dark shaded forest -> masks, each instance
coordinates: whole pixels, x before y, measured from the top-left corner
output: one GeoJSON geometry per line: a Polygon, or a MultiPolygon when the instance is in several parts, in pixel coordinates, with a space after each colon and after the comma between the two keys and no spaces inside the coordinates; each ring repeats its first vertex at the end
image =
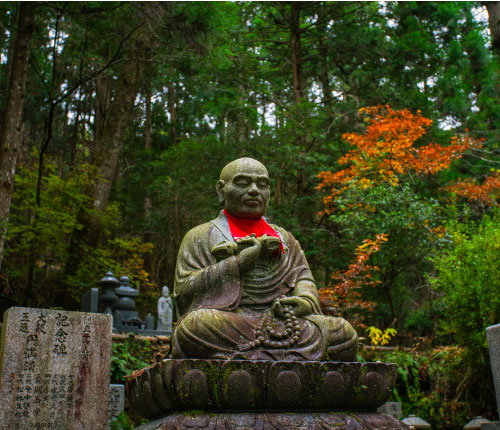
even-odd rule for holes
{"type": "MultiPolygon", "coordinates": [[[[138,303],[141,313],[153,312],[163,284],[172,287],[177,250],[187,230],[218,215],[219,208],[214,188],[222,166],[241,155],[256,158],[267,166],[271,179],[270,220],[292,232],[303,247],[321,292],[325,312],[341,315],[354,322],[362,336],[367,327],[398,330],[391,342],[401,345],[458,345],[470,351],[469,366],[489,367],[484,328],[500,321],[500,215],[497,208],[500,196],[499,126],[500,122],[500,2],[300,2],[0,2],[0,311],[15,306],[79,309],[80,296],[109,270],[129,277],[141,293],[138,303]]],[[[482,396],[492,396],[490,385],[482,396]]]]}

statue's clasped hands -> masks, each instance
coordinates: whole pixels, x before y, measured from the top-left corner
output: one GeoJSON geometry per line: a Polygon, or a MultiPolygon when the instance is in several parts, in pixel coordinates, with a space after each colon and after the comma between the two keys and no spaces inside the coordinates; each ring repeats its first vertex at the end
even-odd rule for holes
{"type": "Polygon", "coordinates": [[[240,270],[245,271],[251,269],[256,262],[262,251],[263,253],[270,254],[276,251],[280,246],[281,242],[279,238],[266,235],[263,235],[257,238],[255,234],[236,239],[236,243],[238,256],[238,263],[240,270]]]}
{"type": "Polygon", "coordinates": [[[240,270],[245,271],[251,269],[262,252],[269,255],[275,252],[279,249],[281,242],[279,238],[266,235],[261,236],[257,238],[255,234],[236,239],[235,243],[227,242],[220,242],[210,250],[212,254],[218,262],[236,254],[238,257],[238,262],[240,270]]]}
{"type": "Polygon", "coordinates": [[[239,268],[242,272],[247,271],[253,267],[259,256],[262,249],[262,242],[257,238],[255,234],[251,234],[251,235],[241,238],[236,239],[237,252],[239,251],[237,258],[239,268]]]}

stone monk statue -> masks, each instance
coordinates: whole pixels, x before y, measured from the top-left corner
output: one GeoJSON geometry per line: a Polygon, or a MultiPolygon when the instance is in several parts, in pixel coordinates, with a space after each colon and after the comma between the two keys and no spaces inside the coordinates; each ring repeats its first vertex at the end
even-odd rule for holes
{"type": "Polygon", "coordinates": [[[322,315],[315,282],[301,247],[292,234],[280,227],[268,224],[263,217],[266,211],[270,196],[270,183],[267,170],[263,164],[251,158],[240,158],[223,167],[216,189],[224,209],[216,219],[193,228],[184,237],[178,254],[174,290],[179,319],[172,337],[172,358],[287,360],[317,360],[356,361],[357,334],[345,319],[322,315]]]}
{"type": "Polygon", "coordinates": [[[170,331],[172,330],[173,318],[173,307],[172,300],[169,296],[170,292],[168,286],[163,286],[162,291],[162,295],[158,301],[157,307],[158,313],[158,323],[157,330],[170,331]]]}

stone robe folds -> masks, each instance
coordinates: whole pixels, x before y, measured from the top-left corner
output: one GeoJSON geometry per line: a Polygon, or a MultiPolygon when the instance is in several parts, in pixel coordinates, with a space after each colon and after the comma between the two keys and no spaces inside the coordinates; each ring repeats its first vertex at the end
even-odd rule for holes
{"type": "Polygon", "coordinates": [[[172,337],[172,358],[235,358],[285,360],[317,360],[321,358],[338,361],[356,361],[357,334],[345,319],[321,315],[317,291],[312,274],[300,245],[290,233],[276,226],[272,226],[280,235],[285,252],[266,253],[262,252],[253,269],[242,275],[239,270],[236,255],[230,255],[218,261],[212,253],[214,246],[226,243],[229,249],[235,245],[225,215],[221,212],[218,218],[196,227],[187,233],[183,240],[178,255],[174,291],[179,319],[172,337]],[[241,347],[255,340],[255,332],[264,314],[270,312],[273,300],[283,295],[301,297],[309,302],[313,311],[310,315],[300,318],[301,330],[299,341],[287,349],[274,349],[262,346],[240,353],[241,347]]]}

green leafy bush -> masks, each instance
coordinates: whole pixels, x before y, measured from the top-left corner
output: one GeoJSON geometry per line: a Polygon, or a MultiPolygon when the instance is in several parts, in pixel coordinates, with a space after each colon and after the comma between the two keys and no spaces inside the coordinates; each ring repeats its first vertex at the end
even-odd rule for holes
{"type": "Polygon", "coordinates": [[[434,287],[443,294],[441,299],[444,306],[443,316],[440,324],[443,331],[452,340],[460,345],[465,346],[470,350],[471,360],[480,365],[488,364],[487,345],[485,330],[487,326],[498,323],[500,318],[500,214],[498,213],[492,217],[485,216],[476,232],[473,225],[457,223],[448,228],[448,233],[452,241],[451,245],[433,259],[437,270],[437,275],[431,281],[434,287]]]}
{"type": "Polygon", "coordinates": [[[415,414],[429,422],[434,430],[446,429],[459,430],[474,416],[480,415],[493,419],[497,418],[490,370],[485,373],[484,368],[474,367],[471,363],[467,349],[456,347],[440,347],[423,351],[380,351],[369,348],[361,352],[361,359],[368,361],[375,361],[392,362],[398,364],[398,372],[395,390],[393,396],[394,400],[402,403],[403,415],[415,414]]]}
{"type": "Polygon", "coordinates": [[[123,410],[111,423],[110,428],[110,430],[133,430],[134,426],[127,415],[123,410]]]}
{"type": "Polygon", "coordinates": [[[146,360],[153,356],[149,341],[141,342],[133,341],[133,338],[122,343],[114,342],[112,346],[111,367],[111,378],[114,383],[124,383],[125,379],[125,376],[129,375],[134,371],[150,366],[153,363],[144,360],[146,360]]]}

